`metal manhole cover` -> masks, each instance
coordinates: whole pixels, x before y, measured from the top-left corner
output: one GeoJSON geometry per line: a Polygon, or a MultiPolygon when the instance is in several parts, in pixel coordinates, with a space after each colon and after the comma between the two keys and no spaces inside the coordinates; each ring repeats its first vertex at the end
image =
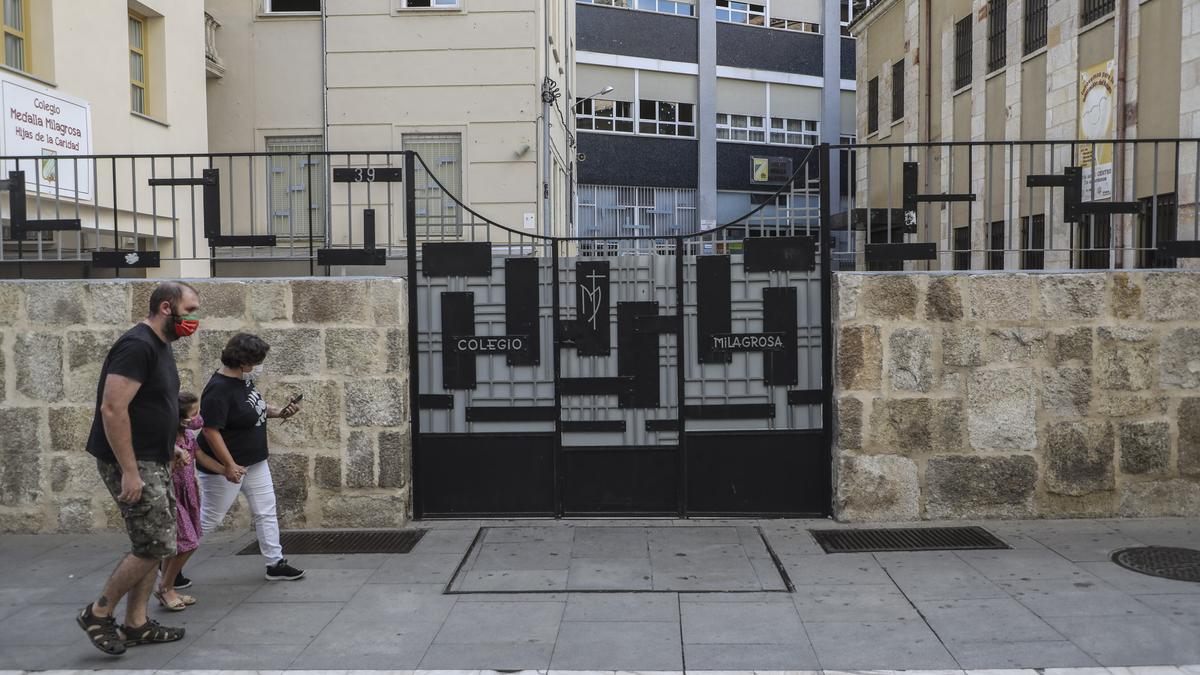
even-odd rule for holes
{"type": "Polygon", "coordinates": [[[1122,549],[1112,553],[1111,560],[1118,565],[1133,571],[1153,576],[1182,581],[1200,582],[1200,550],[1172,547],[1149,546],[1122,549]]]}
{"type": "MultiPolygon", "coordinates": [[[[411,530],[344,530],[283,532],[280,537],[283,550],[288,554],[362,554],[383,553],[388,554],[409,553],[427,531],[421,528],[411,530]]],[[[256,540],[240,551],[238,555],[259,555],[258,544],[256,540]]]]}
{"type": "Polygon", "coordinates": [[[1009,549],[1008,545],[980,526],[961,527],[889,528],[871,529],[817,529],[808,530],[827,553],[856,552],[896,552],[942,550],[993,549],[1009,549]]]}

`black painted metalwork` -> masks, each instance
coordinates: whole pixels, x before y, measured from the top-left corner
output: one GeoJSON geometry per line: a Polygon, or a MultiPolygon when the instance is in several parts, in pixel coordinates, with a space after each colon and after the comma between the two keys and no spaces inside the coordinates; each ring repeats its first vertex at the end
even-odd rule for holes
{"type": "Polygon", "coordinates": [[[535,258],[507,258],[505,262],[505,319],[506,331],[510,334],[519,334],[528,336],[528,348],[518,352],[510,352],[507,359],[508,365],[537,365],[541,363],[539,276],[540,272],[539,261],[535,258]]]}
{"type": "Polygon", "coordinates": [[[446,394],[420,394],[417,398],[419,409],[444,410],[449,410],[454,408],[454,396],[446,394]]]}
{"type": "Polygon", "coordinates": [[[816,238],[802,235],[786,237],[749,237],[744,240],[744,250],[746,271],[753,272],[789,271],[810,272],[816,270],[816,238]]]}
{"type": "Polygon", "coordinates": [[[1147,575],[1181,581],[1200,582],[1200,550],[1178,547],[1151,546],[1121,549],[1111,555],[1112,562],[1127,569],[1147,575]]]}
{"type": "Polygon", "coordinates": [[[936,260],[937,256],[936,243],[871,243],[865,244],[864,249],[865,258],[868,263],[882,262],[926,260],[936,260]]]}
{"type": "Polygon", "coordinates": [[[453,277],[490,276],[492,269],[492,256],[490,244],[483,242],[438,242],[422,244],[423,274],[429,277],[453,277]]]}
{"type": "Polygon", "coordinates": [[[808,531],[827,553],[952,550],[1009,549],[1008,545],[983,528],[976,526],[955,527],[882,528],[874,529],[813,529],[808,531]]]}
{"type": "MultiPolygon", "coordinates": [[[[428,530],[422,529],[408,530],[333,530],[311,531],[285,531],[280,534],[280,544],[287,547],[289,554],[301,555],[330,554],[344,555],[353,554],[403,554],[410,553],[415,545],[420,542],[428,530]]],[[[238,551],[237,555],[260,555],[260,550],[257,540],[238,551]]]]}
{"type": "Polygon", "coordinates": [[[798,384],[798,320],[797,309],[798,297],[796,289],[791,287],[768,287],[763,290],[763,320],[764,330],[770,332],[779,332],[782,336],[783,349],[764,351],[762,356],[765,383],[769,386],[792,386],[798,384]]]}
{"type": "Polygon", "coordinates": [[[474,334],[474,294],[469,292],[443,292],[441,296],[442,336],[442,379],[444,389],[473,389],[477,386],[476,373],[476,359],[474,354],[459,352],[454,347],[454,338],[474,334]]]}

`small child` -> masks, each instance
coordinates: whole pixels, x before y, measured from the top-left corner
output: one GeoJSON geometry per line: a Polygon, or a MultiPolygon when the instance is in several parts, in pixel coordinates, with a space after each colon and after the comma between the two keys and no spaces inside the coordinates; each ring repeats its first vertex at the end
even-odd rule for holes
{"type": "Polygon", "coordinates": [[[173,611],[180,611],[195,603],[196,599],[189,595],[181,595],[176,592],[174,583],[188,559],[198,547],[201,532],[200,519],[200,502],[194,466],[197,448],[196,436],[204,425],[199,413],[199,401],[197,395],[183,390],[179,395],[179,406],[180,418],[175,447],[175,454],[171,464],[172,478],[177,503],[177,555],[164,561],[159,588],[153,593],[163,607],[173,611]]]}

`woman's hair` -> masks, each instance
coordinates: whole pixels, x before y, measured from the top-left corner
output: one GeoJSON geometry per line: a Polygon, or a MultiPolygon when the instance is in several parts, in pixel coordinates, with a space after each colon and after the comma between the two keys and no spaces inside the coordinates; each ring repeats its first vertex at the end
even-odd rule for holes
{"type": "Polygon", "coordinates": [[[180,390],[178,397],[179,412],[181,419],[186,416],[187,411],[199,402],[198,397],[193,393],[189,391],[184,391],[180,390]]]}
{"type": "Polygon", "coordinates": [[[222,351],[220,358],[222,363],[228,368],[238,368],[251,365],[256,365],[264,361],[270,348],[268,344],[258,336],[247,333],[237,333],[231,337],[222,351]]]}

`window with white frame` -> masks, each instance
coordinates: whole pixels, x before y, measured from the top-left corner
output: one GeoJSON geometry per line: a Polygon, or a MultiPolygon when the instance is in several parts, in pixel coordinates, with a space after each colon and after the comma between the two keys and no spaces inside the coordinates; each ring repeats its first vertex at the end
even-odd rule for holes
{"type": "Polygon", "coordinates": [[[841,33],[843,37],[853,37],[849,29],[854,17],[854,9],[852,0],[841,0],[840,21],[841,33]]]}
{"type": "Polygon", "coordinates": [[[799,145],[807,146],[819,144],[819,122],[812,120],[807,120],[772,117],[770,125],[770,142],[776,144],[799,145]]]}
{"type": "Polygon", "coordinates": [[[576,0],[580,3],[600,5],[686,16],[695,16],[695,8],[693,0],[576,0]]]}
{"type": "Polygon", "coordinates": [[[695,137],[694,104],[642,99],[639,103],[639,118],[638,133],[652,135],[695,137]]]}
{"type": "Polygon", "coordinates": [[[776,17],[771,17],[770,22],[771,28],[818,34],[820,33],[820,27],[818,23],[788,19],[776,17]]]}
{"type": "Polygon", "coordinates": [[[458,236],[461,232],[463,215],[454,198],[467,202],[463,193],[462,139],[461,133],[405,133],[402,137],[402,150],[415,151],[424,162],[417,162],[413,179],[417,214],[416,224],[431,233],[458,236]]]}
{"type": "Polygon", "coordinates": [[[293,13],[319,13],[321,10],[321,0],[263,0],[265,12],[286,14],[293,13]]]}
{"type": "Polygon", "coordinates": [[[765,117],[761,116],[756,116],[722,113],[716,113],[716,136],[718,140],[725,140],[763,143],[766,139],[765,117]]]}
{"type": "Polygon", "coordinates": [[[697,203],[696,190],[689,188],[661,188],[580,184],[578,188],[577,197],[578,214],[577,237],[596,237],[640,235],[669,236],[697,232],[697,203]]]}
{"type": "Polygon", "coordinates": [[[766,4],[758,4],[733,0],[716,0],[716,19],[720,21],[761,26],[766,25],[766,4]]]}
{"type": "Polygon", "coordinates": [[[457,9],[461,7],[461,0],[399,0],[401,9],[457,9]]]}
{"type": "Polygon", "coordinates": [[[268,153],[293,153],[289,154],[270,154],[267,159],[270,219],[270,234],[283,238],[324,240],[324,215],[325,157],[320,154],[301,154],[306,153],[319,153],[324,149],[321,135],[306,136],[274,136],[265,138],[265,148],[268,153]]]}
{"type": "Polygon", "coordinates": [[[632,113],[632,104],[628,102],[593,98],[579,101],[576,105],[576,126],[578,130],[599,131],[608,131],[626,133],[634,133],[634,121],[632,113]]]}

